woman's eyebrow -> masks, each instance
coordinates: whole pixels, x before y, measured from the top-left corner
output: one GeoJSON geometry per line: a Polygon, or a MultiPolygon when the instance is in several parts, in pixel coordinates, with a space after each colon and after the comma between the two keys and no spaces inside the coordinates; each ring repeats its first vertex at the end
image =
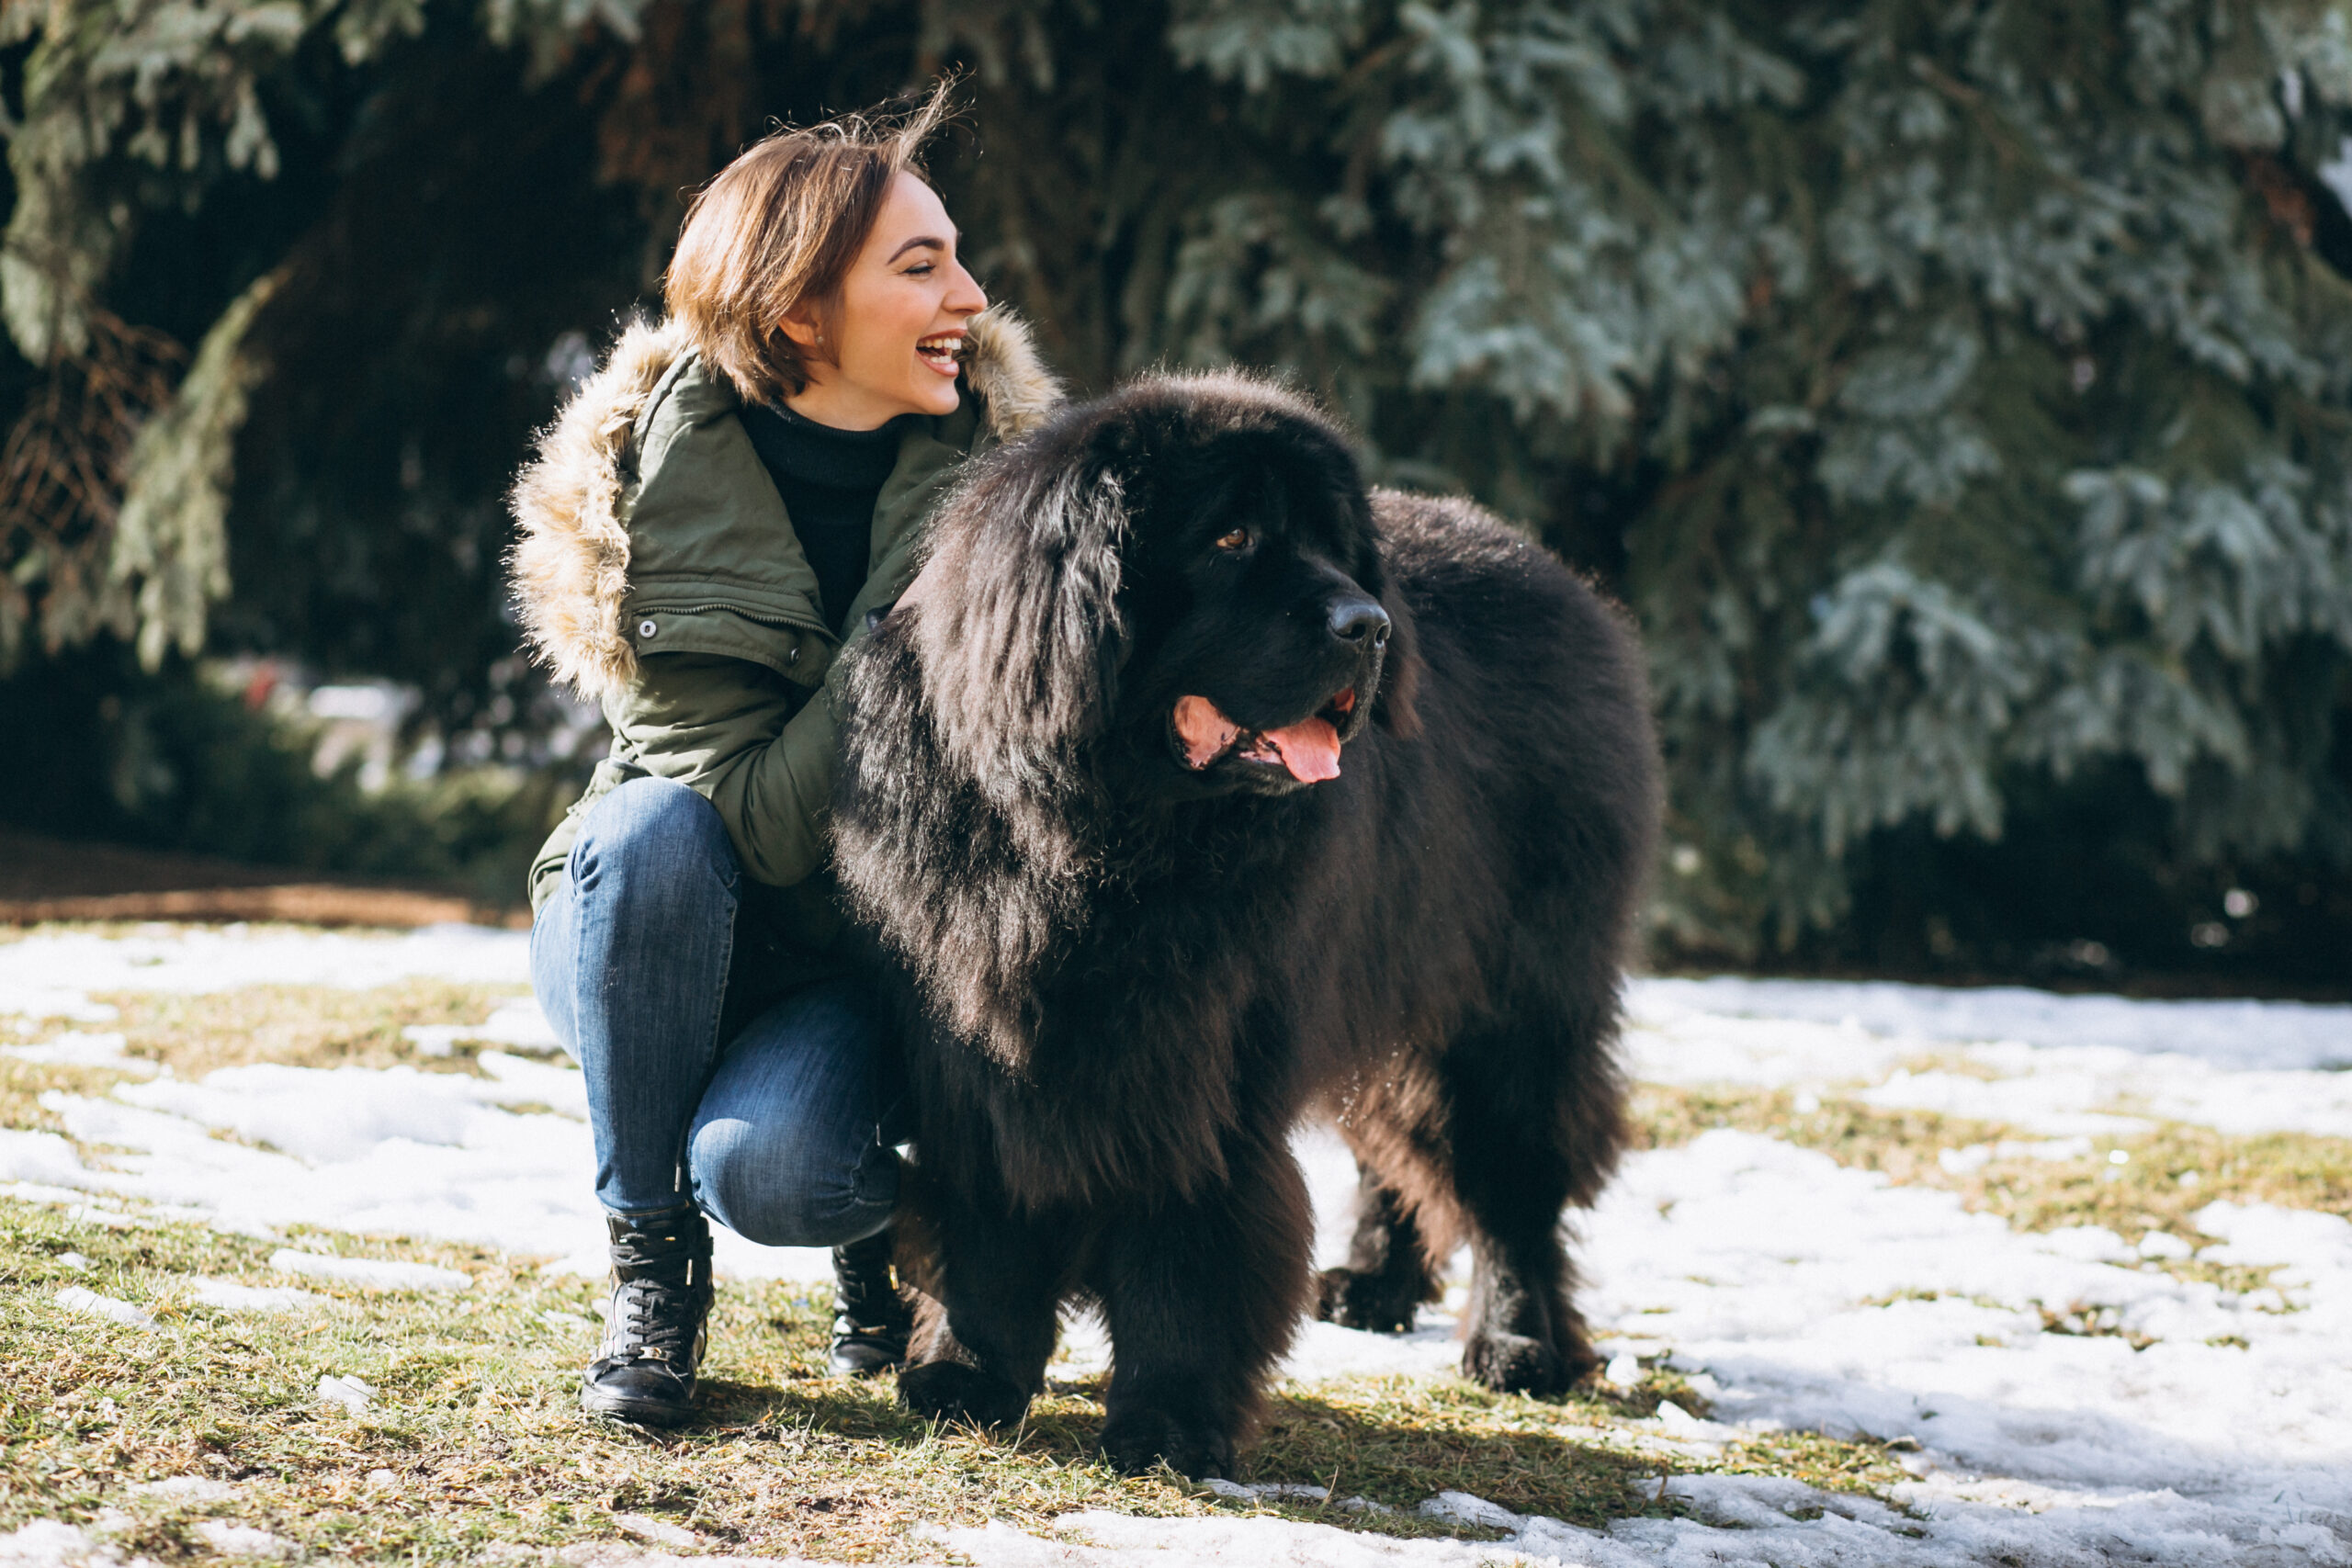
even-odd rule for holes
{"type": "Polygon", "coordinates": [[[891,253],[887,261],[893,263],[910,250],[922,247],[926,247],[944,252],[950,249],[949,242],[934,236],[916,236],[904,242],[891,253]]]}

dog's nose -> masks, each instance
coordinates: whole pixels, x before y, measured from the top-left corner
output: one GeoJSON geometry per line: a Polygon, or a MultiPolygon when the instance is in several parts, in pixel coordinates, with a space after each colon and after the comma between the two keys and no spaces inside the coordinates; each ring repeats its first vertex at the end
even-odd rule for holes
{"type": "Polygon", "coordinates": [[[1375,649],[1384,647],[1390,634],[1390,618],[1379,604],[1366,596],[1352,595],[1335,600],[1329,608],[1328,624],[1331,634],[1340,640],[1358,645],[1367,644],[1375,649]]]}

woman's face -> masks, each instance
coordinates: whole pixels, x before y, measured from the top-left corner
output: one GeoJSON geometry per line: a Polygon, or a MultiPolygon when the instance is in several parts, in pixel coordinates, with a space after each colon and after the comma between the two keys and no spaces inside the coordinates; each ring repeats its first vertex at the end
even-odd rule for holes
{"type": "Polygon", "coordinates": [[[838,429],[870,430],[902,413],[946,414],[959,406],[956,382],[967,321],[988,305],[985,295],[956,258],[957,233],[935,191],[910,174],[900,173],[888,194],[869,236],[843,278],[837,304],[819,340],[816,323],[786,320],[786,333],[808,353],[807,389],[786,400],[796,412],[838,429]]]}

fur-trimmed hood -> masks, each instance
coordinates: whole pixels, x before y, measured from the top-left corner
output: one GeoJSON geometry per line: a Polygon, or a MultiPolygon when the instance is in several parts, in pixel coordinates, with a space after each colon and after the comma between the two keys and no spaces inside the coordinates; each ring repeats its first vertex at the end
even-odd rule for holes
{"type": "MultiPolygon", "coordinates": [[[[592,701],[630,685],[637,673],[637,649],[628,620],[633,592],[645,586],[631,570],[640,553],[639,494],[672,453],[697,449],[688,437],[723,419],[746,452],[749,444],[733,414],[741,397],[726,381],[705,367],[682,324],[639,321],[628,328],[596,373],[583,384],[541,436],[509,498],[519,533],[509,555],[513,603],[530,651],[560,681],[592,701]]],[[[1042,422],[1063,400],[1061,384],[1042,364],[1024,324],[1006,310],[993,308],[970,321],[963,411],[932,422],[942,439],[968,451],[1012,439],[1042,422]]],[[[796,547],[774,564],[773,582],[751,585],[749,610],[833,641],[811,604],[801,609],[792,573],[807,571],[796,547]]],[[[756,482],[739,460],[712,466],[747,492],[756,482]]],[[[752,507],[780,506],[770,485],[767,493],[724,498],[752,507]]],[[[716,559],[708,568],[721,576],[741,575],[743,562],[716,559]]],[[[888,525],[901,528],[920,518],[891,518],[888,525]]]]}

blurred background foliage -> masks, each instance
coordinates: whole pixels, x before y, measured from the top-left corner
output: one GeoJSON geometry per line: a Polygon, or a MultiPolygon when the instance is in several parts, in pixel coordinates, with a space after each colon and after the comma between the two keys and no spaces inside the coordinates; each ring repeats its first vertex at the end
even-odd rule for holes
{"type": "Polygon", "coordinates": [[[31,827],[347,868],[503,878],[562,797],[590,730],[519,661],[501,603],[502,492],[530,433],[657,283],[688,191],[775,120],[805,121],[964,70],[968,114],[933,165],[984,284],[1033,317],[1055,362],[1086,390],[1152,364],[1268,366],[1317,390],[1355,423],[1385,482],[1466,491],[1508,513],[1629,603],[1645,633],[1672,783],[1652,943],[1660,959],[2112,981],[2159,975],[2340,986],[2352,942],[2352,228],[2338,189],[2352,113],[2352,13],[2315,0],[8,0],[0,15],[7,166],[0,502],[0,720],[30,743],[44,781],[0,786],[0,812],[31,827]],[[411,761],[391,784],[251,762],[310,745],[217,672],[219,660],[395,686],[411,761]]]}

